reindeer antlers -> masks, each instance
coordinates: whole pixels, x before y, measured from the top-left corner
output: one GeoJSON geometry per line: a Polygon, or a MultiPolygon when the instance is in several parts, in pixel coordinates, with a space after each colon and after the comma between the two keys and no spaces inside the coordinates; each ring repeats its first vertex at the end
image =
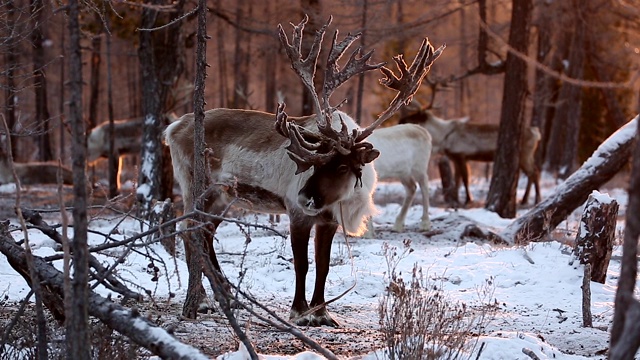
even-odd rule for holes
{"type": "Polygon", "coordinates": [[[404,57],[401,53],[393,58],[400,72],[400,77],[396,76],[391,69],[383,67],[379,70],[386,76],[378,81],[387,87],[398,91],[388,108],[370,125],[359,133],[355,141],[360,142],[370,135],[380,124],[392,116],[404,104],[408,104],[426,76],[432,64],[442,53],[447,45],[442,45],[435,52],[433,47],[429,42],[427,38],[424,38],[420,48],[413,61],[409,69],[404,61],[404,57]]]}
{"type": "MultiPolygon", "coordinates": [[[[419,87],[434,61],[438,58],[444,49],[444,45],[435,50],[425,38],[410,67],[407,66],[402,55],[395,56],[394,60],[400,72],[399,77],[383,63],[373,64],[369,63],[374,50],[363,54],[360,46],[352,53],[344,67],[340,69],[338,62],[347,50],[362,34],[347,34],[343,41],[337,42],[338,30],[335,31],[328,57],[323,86],[322,103],[314,86],[314,80],[317,62],[325,32],[332,21],[332,17],[317,31],[309,53],[304,59],[301,53],[303,28],[310,18],[306,15],[298,25],[293,25],[292,44],[289,40],[282,26],[278,25],[279,36],[292,67],[312,96],[317,119],[319,134],[313,133],[287,120],[287,115],[284,111],[284,103],[278,106],[275,125],[278,132],[292,141],[287,148],[289,155],[297,164],[297,174],[307,170],[312,166],[324,164],[337,153],[345,154],[373,151],[372,146],[361,142],[371,134],[373,130],[399,110],[403,103],[408,103],[419,87]],[[375,69],[380,69],[385,77],[379,83],[399,91],[388,107],[373,124],[362,130],[354,130],[350,133],[341,118],[342,127],[339,132],[332,127],[332,116],[336,108],[330,105],[329,98],[338,87],[354,76],[375,69]],[[318,140],[310,143],[304,138],[318,140]]],[[[365,164],[373,160],[368,156],[360,154],[365,164]]]]}

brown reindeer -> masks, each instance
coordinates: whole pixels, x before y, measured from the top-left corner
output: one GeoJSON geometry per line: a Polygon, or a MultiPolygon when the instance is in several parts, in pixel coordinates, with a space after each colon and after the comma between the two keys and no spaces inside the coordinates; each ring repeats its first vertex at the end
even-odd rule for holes
{"type": "MultiPolygon", "coordinates": [[[[219,214],[234,200],[234,205],[258,212],[273,213],[286,213],[290,218],[290,229],[295,271],[295,293],[289,317],[298,325],[318,326],[323,325],[338,326],[325,307],[325,283],[329,270],[331,246],[334,235],[340,226],[346,234],[361,235],[366,228],[366,220],[376,211],[372,198],[376,182],[376,174],[371,162],[378,157],[379,151],[365,141],[375,128],[392,115],[415,93],[433,61],[439,56],[443,48],[435,51],[425,38],[411,66],[405,64],[401,55],[394,58],[401,73],[399,78],[381,64],[369,64],[372,51],[362,55],[358,49],[351,55],[342,69],[337,63],[347,49],[361,34],[349,35],[338,43],[336,31],[328,57],[321,101],[316,91],[313,80],[322,39],[331,19],[317,32],[311,51],[305,59],[301,53],[302,31],[308,19],[306,16],[294,29],[291,44],[282,26],[278,27],[280,38],[294,70],[312,95],[316,114],[303,117],[290,117],[284,112],[285,104],[279,104],[276,114],[248,110],[216,109],[206,111],[204,121],[205,141],[210,150],[208,181],[212,184],[203,203],[209,213],[219,214]],[[353,120],[330,105],[329,99],[334,90],[353,76],[379,68],[386,77],[380,83],[399,92],[390,105],[373,124],[363,130],[353,120]],[[315,286],[311,302],[307,302],[305,294],[305,281],[309,266],[307,253],[310,234],[314,225],[316,273],[315,286]]],[[[194,200],[192,192],[194,114],[187,114],[169,126],[165,133],[166,142],[170,148],[175,174],[181,189],[186,212],[193,208],[194,200]]],[[[209,256],[216,269],[220,269],[214,250],[211,236],[205,241],[209,256]]],[[[221,222],[217,220],[213,222],[214,229],[221,222]]]]}
{"type": "MultiPolygon", "coordinates": [[[[456,190],[460,185],[460,180],[464,184],[466,196],[465,203],[467,204],[473,201],[469,188],[469,168],[468,161],[475,161],[492,162],[496,153],[499,125],[493,124],[476,124],[469,122],[469,117],[446,120],[435,116],[429,107],[422,107],[415,100],[409,108],[414,111],[401,119],[399,123],[415,123],[423,126],[432,134],[433,148],[433,154],[440,153],[444,154],[454,163],[456,190]]],[[[538,127],[528,127],[524,133],[524,139],[520,149],[520,168],[528,178],[527,186],[521,203],[526,205],[532,183],[536,187],[535,203],[540,202],[540,195],[539,184],[540,172],[535,164],[534,155],[541,137],[538,127]]]]}

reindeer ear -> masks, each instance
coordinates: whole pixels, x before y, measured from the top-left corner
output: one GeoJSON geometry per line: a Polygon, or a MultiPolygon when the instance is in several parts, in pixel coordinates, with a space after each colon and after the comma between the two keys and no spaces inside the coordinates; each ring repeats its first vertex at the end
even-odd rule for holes
{"type": "Polygon", "coordinates": [[[375,160],[380,155],[380,151],[376,149],[364,149],[360,155],[362,163],[365,164],[369,163],[375,160]]]}

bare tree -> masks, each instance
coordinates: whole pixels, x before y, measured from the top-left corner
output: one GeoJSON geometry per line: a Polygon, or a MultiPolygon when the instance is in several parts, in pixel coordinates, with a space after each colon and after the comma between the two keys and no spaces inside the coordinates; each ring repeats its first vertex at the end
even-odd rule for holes
{"type": "MultiPolygon", "coordinates": [[[[486,208],[497,213],[503,217],[514,217],[516,210],[516,193],[519,163],[519,152],[512,149],[519,149],[525,121],[525,99],[528,91],[527,78],[527,65],[524,59],[517,56],[512,52],[508,53],[506,63],[506,68],[498,144],[494,163],[493,174],[487,199],[486,208]]],[[[529,31],[532,9],[532,0],[514,0],[512,6],[511,27],[509,37],[509,45],[513,50],[523,54],[527,53],[529,42],[529,31]]]]}
{"type": "Polygon", "coordinates": [[[69,119],[73,132],[72,146],[73,182],[74,203],[73,212],[74,234],[72,245],[74,274],[72,282],[72,294],[65,294],[65,296],[72,295],[71,299],[65,299],[65,302],[71,302],[72,311],[67,317],[67,359],[90,359],[88,320],[88,256],[87,233],[88,228],[87,217],[87,189],[85,177],[86,151],[85,125],[82,113],[82,88],[83,84],[82,75],[82,60],[80,43],[79,4],[77,0],[70,0],[68,6],[68,29],[70,38],[69,49],[69,84],[70,88],[69,119]]]}

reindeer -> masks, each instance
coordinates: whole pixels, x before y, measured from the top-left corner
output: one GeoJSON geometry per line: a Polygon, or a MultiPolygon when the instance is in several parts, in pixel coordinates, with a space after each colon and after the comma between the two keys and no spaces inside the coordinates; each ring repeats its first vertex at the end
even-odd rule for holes
{"type": "MultiPolygon", "coordinates": [[[[205,141],[210,150],[208,175],[210,186],[203,201],[206,211],[220,214],[233,200],[235,206],[266,213],[286,213],[290,218],[290,230],[296,280],[290,318],[298,325],[321,326],[339,326],[326,309],[324,290],[329,268],[332,239],[340,225],[345,234],[360,235],[366,228],[366,220],[376,212],[372,197],[376,182],[376,174],[372,162],[381,153],[366,140],[379,125],[390,117],[413,96],[434,60],[442,53],[444,46],[435,51],[426,38],[410,67],[406,65],[401,54],[393,58],[401,73],[399,78],[382,64],[369,64],[372,51],[362,55],[360,49],[353,52],[341,70],[337,63],[346,50],[362,34],[350,35],[338,43],[336,30],[328,56],[321,102],[314,86],[315,70],[323,36],[332,18],[317,32],[309,54],[303,59],[301,52],[302,31],[308,20],[306,16],[298,25],[293,25],[292,45],[282,27],[278,26],[279,37],[293,68],[313,97],[315,115],[300,117],[288,117],[283,103],[279,104],[275,114],[249,110],[215,109],[206,111],[204,121],[205,141]],[[385,76],[380,83],[398,92],[388,108],[368,128],[360,129],[350,117],[330,105],[329,99],[334,90],[353,76],[379,68],[385,76]],[[309,266],[307,253],[310,234],[315,225],[316,285],[310,303],[305,299],[305,281],[309,266]]],[[[194,114],[187,114],[166,128],[165,137],[171,153],[175,175],[182,191],[185,210],[192,210],[195,200],[192,191],[194,114]]],[[[212,245],[213,237],[209,234],[205,245],[214,268],[221,270],[212,245]]],[[[221,221],[215,219],[211,225],[216,228],[221,221]]]]}
{"type": "MultiPolygon", "coordinates": [[[[115,155],[118,159],[117,184],[117,188],[121,189],[121,175],[123,164],[123,156],[132,154],[139,155],[141,150],[141,145],[144,128],[144,117],[138,117],[138,118],[115,120],[113,124],[114,128],[114,147],[115,155]]],[[[110,124],[108,120],[99,124],[91,130],[87,139],[87,161],[92,165],[96,163],[99,159],[107,159],[109,155],[109,133],[110,124]]],[[[169,123],[178,119],[172,112],[165,115],[169,123]]]]}
{"type": "MultiPolygon", "coordinates": [[[[405,217],[416,193],[416,183],[419,185],[422,197],[423,213],[419,229],[427,231],[431,229],[431,225],[428,213],[429,206],[428,169],[429,160],[431,155],[432,141],[431,136],[427,130],[421,126],[413,124],[401,124],[375,130],[368,140],[374,147],[380,151],[380,155],[374,162],[375,169],[379,180],[399,180],[405,189],[405,195],[401,209],[395,221],[393,230],[400,232],[404,230],[405,217]]],[[[368,230],[372,234],[372,226],[368,230]]]]}
{"type": "MultiPolygon", "coordinates": [[[[422,125],[431,133],[433,141],[433,153],[441,153],[447,156],[454,164],[456,184],[457,189],[461,180],[464,185],[466,196],[465,203],[468,204],[474,200],[469,190],[469,160],[476,161],[492,162],[496,153],[499,125],[491,124],[479,124],[469,123],[469,117],[447,120],[435,116],[428,106],[424,107],[414,100],[410,108],[415,111],[401,119],[399,123],[414,123],[422,125]]],[[[540,173],[535,164],[534,154],[541,137],[538,127],[528,127],[524,133],[524,139],[520,149],[520,168],[528,178],[527,186],[521,203],[526,205],[532,182],[536,188],[535,203],[540,201],[539,179],[540,173]]]]}
{"type": "MultiPolygon", "coordinates": [[[[73,185],[73,174],[71,169],[57,164],[53,162],[29,162],[27,163],[13,163],[13,168],[20,181],[21,185],[50,184],[54,184],[58,183],[58,171],[61,175],[61,182],[66,185],[73,185]]],[[[4,157],[0,157],[0,184],[11,183],[15,182],[8,159],[4,157]]]]}

